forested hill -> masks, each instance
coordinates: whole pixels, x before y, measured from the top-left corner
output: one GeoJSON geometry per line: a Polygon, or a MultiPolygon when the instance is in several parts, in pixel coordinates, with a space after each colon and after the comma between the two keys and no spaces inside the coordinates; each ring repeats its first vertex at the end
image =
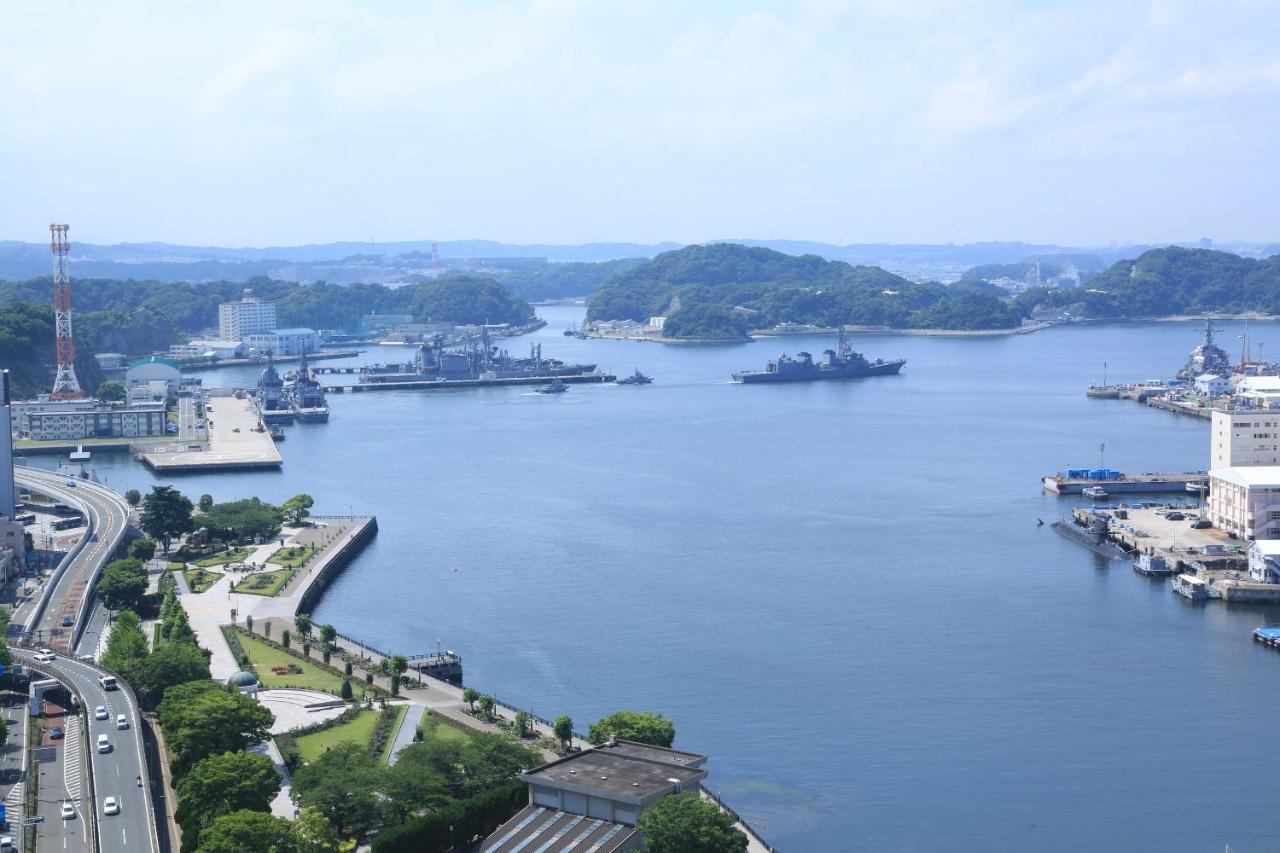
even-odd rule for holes
{"type": "Polygon", "coordinates": [[[811,255],[793,256],[768,249],[731,244],[708,244],[663,253],[650,261],[616,273],[592,295],[587,318],[595,320],[630,319],[640,321],[655,315],[669,316],[664,333],[672,337],[739,337],[749,330],[785,322],[823,325],[856,324],[965,330],[1017,327],[1021,314],[991,286],[981,282],[952,285],[913,282],[876,267],[852,265],[811,255]]]}
{"type": "MultiPolygon", "coordinates": [[[[13,396],[17,399],[34,397],[37,393],[48,393],[51,389],[56,370],[54,346],[54,319],[52,306],[22,304],[0,306],[0,368],[10,369],[13,396]]],[[[88,346],[78,346],[76,354],[76,372],[78,380],[86,391],[92,394],[103,380],[103,375],[88,346]]]]}
{"type": "Polygon", "coordinates": [[[1256,312],[1280,315],[1280,255],[1258,260],[1214,250],[1169,247],[1147,251],[1135,259],[1116,262],[1089,281],[1085,290],[1030,289],[1015,300],[1024,314],[1065,311],[1082,318],[1162,317],[1190,314],[1256,312]]]}

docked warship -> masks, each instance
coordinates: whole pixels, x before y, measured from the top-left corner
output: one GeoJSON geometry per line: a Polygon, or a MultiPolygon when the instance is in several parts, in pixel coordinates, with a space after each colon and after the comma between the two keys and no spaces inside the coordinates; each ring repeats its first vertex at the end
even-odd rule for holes
{"type": "Polygon", "coordinates": [[[263,424],[292,423],[295,416],[293,406],[285,390],[284,383],[273,365],[271,356],[268,354],[265,367],[252,394],[262,420],[263,424]]]}
{"type": "Polygon", "coordinates": [[[592,373],[597,365],[593,363],[572,364],[542,355],[541,344],[531,344],[529,358],[518,358],[492,344],[486,334],[462,347],[447,347],[439,336],[421,344],[416,351],[413,363],[373,366],[365,369],[364,382],[377,384],[429,380],[465,380],[575,377],[592,373]]]}
{"type": "Polygon", "coordinates": [[[1229,355],[1214,342],[1215,329],[1211,318],[1206,318],[1203,342],[1192,351],[1187,363],[1177,374],[1177,378],[1186,381],[1193,381],[1201,375],[1210,374],[1228,378],[1236,371],[1229,355]]]}
{"type": "Polygon", "coordinates": [[[286,376],[285,392],[293,408],[297,421],[319,423],[328,422],[330,413],[323,387],[312,375],[308,360],[304,352],[297,369],[286,376]]]}
{"type": "Polygon", "coordinates": [[[843,330],[840,331],[836,350],[828,349],[824,351],[820,360],[815,361],[809,352],[800,352],[794,358],[784,354],[777,359],[767,362],[764,370],[737,371],[732,374],[733,381],[743,383],[798,382],[897,374],[906,363],[905,359],[871,361],[852,349],[843,330]]]}

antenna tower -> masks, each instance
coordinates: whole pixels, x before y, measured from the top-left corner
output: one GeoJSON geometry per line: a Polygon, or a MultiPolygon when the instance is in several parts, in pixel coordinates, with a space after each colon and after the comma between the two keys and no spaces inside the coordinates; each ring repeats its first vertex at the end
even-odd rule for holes
{"type": "Polygon", "coordinates": [[[438,278],[439,274],[439,259],[438,246],[436,241],[431,241],[431,253],[433,277],[438,278]]]}
{"type": "Polygon", "coordinates": [[[81,389],[74,371],[75,354],[71,318],[71,291],[67,268],[68,247],[67,234],[69,228],[68,224],[51,224],[51,250],[53,257],[53,299],[55,311],[55,347],[57,368],[51,396],[55,400],[83,399],[85,395],[81,389]]]}

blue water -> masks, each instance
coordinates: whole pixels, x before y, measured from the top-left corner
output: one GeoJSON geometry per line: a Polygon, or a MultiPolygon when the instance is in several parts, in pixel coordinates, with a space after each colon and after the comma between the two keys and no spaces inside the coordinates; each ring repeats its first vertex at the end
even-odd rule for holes
{"type": "MultiPolygon", "coordinates": [[[[1063,467],[1096,466],[1105,441],[1107,466],[1132,471],[1199,469],[1208,465],[1207,422],[1083,395],[1108,361],[1111,380],[1170,375],[1199,340],[1194,324],[1092,326],[989,339],[864,336],[855,342],[870,355],[910,359],[901,378],[788,386],[736,386],[728,373],[822,341],[802,337],[741,345],[679,347],[563,338],[581,308],[546,308],[550,326],[535,336],[549,356],[594,360],[622,374],[637,366],[658,380],[646,388],[576,386],[563,396],[541,397],[520,389],[331,395],[332,423],[290,428],[283,472],[185,477],[175,482],[192,496],[285,498],[301,490],[316,496],[318,512],[375,512],[380,535],[332,589],[314,617],[379,646],[409,653],[434,649],[437,638],[464,656],[467,682],[548,717],[568,712],[580,725],[617,708],[654,709],[675,719],[678,746],[710,754],[711,782],[771,841],[786,850],[1077,850],[1258,851],[1280,849],[1270,717],[1280,701],[1280,656],[1250,642],[1252,628],[1280,617],[1260,608],[1190,605],[1119,563],[1110,567],[1035,521],[1058,518],[1070,502],[1040,493],[1038,477],[1063,467]]],[[[154,477],[125,458],[104,456],[97,463],[112,485],[146,487],[154,477]]],[[[207,373],[210,384],[245,381],[252,370],[207,373]]],[[[1278,327],[1255,323],[1255,342],[1278,327]]],[[[401,353],[376,347],[364,361],[401,353]]]]}

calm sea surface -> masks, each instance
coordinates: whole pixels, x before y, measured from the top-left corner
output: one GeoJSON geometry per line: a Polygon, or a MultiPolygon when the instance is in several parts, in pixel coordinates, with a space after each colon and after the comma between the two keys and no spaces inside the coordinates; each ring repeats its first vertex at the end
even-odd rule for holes
{"type": "MultiPolygon", "coordinates": [[[[187,494],[280,501],[301,490],[317,497],[317,513],[376,512],[380,535],[328,593],[315,618],[380,647],[405,652],[434,650],[437,638],[464,657],[467,682],[546,717],[568,712],[580,725],[617,708],[654,709],[675,719],[678,746],[710,754],[711,782],[773,843],[786,850],[1038,850],[1259,851],[1280,849],[1274,714],[1280,705],[1280,656],[1250,642],[1251,629],[1280,616],[1257,607],[1192,606],[1120,563],[1109,566],[1035,522],[1057,518],[1070,502],[1040,493],[1039,476],[1069,466],[1095,466],[1104,441],[1107,466],[1132,471],[1199,469],[1208,465],[1207,423],[1082,394],[1108,361],[1112,380],[1171,376],[1199,339],[1194,324],[1093,326],[990,339],[861,337],[854,342],[869,355],[910,359],[901,378],[770,387],[732,385],[729,372],[826,341],[796,337],[743,345],[682,347],[563,338],[581,308],[542,308],[544,354],[655,376],[649,387],[579,386],[552,398],[512,389],[331,395],[332,423],[290,427],[281,473],[203,475],[175,481],[187,494]]],[[[96,462],[111,486],[147,488],[156,478],[123,456],[101,455],[96,462]]],[[[210,385],[250,382],[256,370],[205,373],[210,385]]],[[[397,359],[408,351],[373,346],[361,361],[397,359]]],[[[1254,324],[1254,341],[1280,337],[1280,326],[1254,324]]],[[[1229,323],[1221,338],[1234,344],[1239,329],[1229,323]]]]}

